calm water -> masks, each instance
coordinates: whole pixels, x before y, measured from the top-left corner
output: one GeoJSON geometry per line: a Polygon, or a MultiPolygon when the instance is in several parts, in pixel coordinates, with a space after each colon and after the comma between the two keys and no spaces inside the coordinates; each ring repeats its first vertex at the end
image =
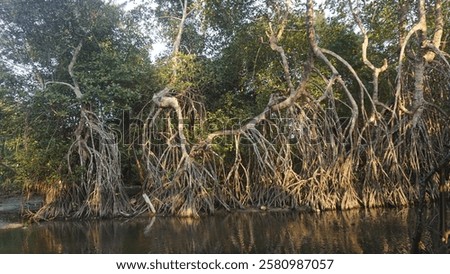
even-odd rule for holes
{"type": "MultiPolygon", "coordinates": [[[[30,225],[26,228],[4,229],[0,230],[0,253],[179,253],[406,253],[410,251],[412,237],[414,233],[415,213],[413,209],[379,209],[375,210],[356,210],[340,212],[306,213],[293,212],[237,213],[222,214],[194,219],[167,217],[145,218],[141,217],[128,220],[76,221],[54,221],[30,225]]],[[[430,210],[426,217],[427,226],[424,232],[424,242],[432,252],[442,253],[442,248],[437,229],[437,210],[430,210]],[[437,248],[441,246],[441,251],[437,248]]]]}

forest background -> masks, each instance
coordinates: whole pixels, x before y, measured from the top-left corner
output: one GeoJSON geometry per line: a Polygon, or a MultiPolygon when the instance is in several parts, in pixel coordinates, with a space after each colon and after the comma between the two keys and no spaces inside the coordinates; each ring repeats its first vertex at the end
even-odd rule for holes
{"type": "Polygon", "coordinates": [[[364,1],[335,0],[319,5],[313,1],[279,0],[240,1],[194,0],[158,1],[117,5],[106,1],[0,0],[0,183],[3,190],[19,188],[27,195],[34,192],[44,195],[44,205],[36,212],[29,212],[33,219],[108,217],[130,216],[144,212],[185,216],[197,216],[218,210],[254,207],[322,210],[388,206],[406,206],[437,199],[449,158],[450,65],[447,50],[449,1],[401,0],[364,1]],[[168,43],[168,49],[155,57],[152,53],[154,42],[168,43]],[[134,196],[126,190],[132,186],[138,189],[134,196]]]}

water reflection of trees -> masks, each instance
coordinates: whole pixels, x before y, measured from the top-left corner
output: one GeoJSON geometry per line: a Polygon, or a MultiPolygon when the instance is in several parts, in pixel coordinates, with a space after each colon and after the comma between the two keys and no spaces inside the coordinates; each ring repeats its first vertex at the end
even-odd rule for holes
{"type": "MultiPolygon", "coordinates": [[[[399,210],[383,209],[375,210],[355,210],[340,212],[324,212],[315,214],[287,212],[243,213],[234,213],[205,217],[198,219],[166,217],[146,218],[139,218],[127,220],[118,220],[75,222],[48,222],[31,227],[23,232],[24,241],[20,252],[27,253],[228,253],[408,253],[411,248],[411,239],[414,234],[415,211],[408,209],[399,210]]],[[[430,251],[436,253],[443,253],[438,232],[433,230],[433,214],[431,210],[427,218],[429,224],[424,235],[429,235],[424,241],[430,251]]]]}
{"type": "Polygon", "coordinates": [[[410,229],[410,235],[412,244],[411,249],[411,253],[450,253],[450,243],[444,243],[443,241],[441,232],[439,228],[439,210],[434,207],[423,210],[421,218],[417,218],[417,214],[411,217],[415,221],[410,229]]]}
{"type": "Polygon", "coordinates": [[[89,221],[84,222],[60,221],[54,221],[36,225],[31,229],[26,230],[22,248],[23,253],[119,253],[123,251],[122,244],[125,236],[122,231],[120,222],[114,221],[89,221]]]}

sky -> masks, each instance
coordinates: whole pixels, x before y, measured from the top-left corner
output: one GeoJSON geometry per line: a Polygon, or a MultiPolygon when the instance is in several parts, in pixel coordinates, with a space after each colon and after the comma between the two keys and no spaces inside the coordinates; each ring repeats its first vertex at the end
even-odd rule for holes
{"type": "MultiPolygon", "coordinates": [[[[124,5],[122,4],[127,3],[124,7],[124,11],[129,11],[136,7],[140,4],[144,3],[148,3],[150,5],[157,5],[151,0],[110,0],[108,1],[116,5],[124,5]]],[[[152,47],[149,52],[150,58],[153,62],[156,60],[158,56],[168,49],[167,45],[161,42],[153,42],[152,47]]],[[[156,35],[157,31],[156,29],[156,31],[151,35],[156,35]]],[[[146,31],[148,30],[144,30],[142,31],[146,31]]]]}

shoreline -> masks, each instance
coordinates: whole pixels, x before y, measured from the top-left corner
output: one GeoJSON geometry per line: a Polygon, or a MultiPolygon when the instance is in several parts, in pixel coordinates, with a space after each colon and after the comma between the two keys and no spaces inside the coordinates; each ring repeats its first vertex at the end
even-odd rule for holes
{"type": "Polygon", "coordinates": [[[38,209],[42,203],[42,198],[38,196],[35,196],[30,199],[26,201],[25,200],[21,193],[8,193],[8,194],[0,196],[0,230],[18,228],[25,227],[26,221],[22,215],[23,210],[29,209],[34,210],[38,209]]]}

